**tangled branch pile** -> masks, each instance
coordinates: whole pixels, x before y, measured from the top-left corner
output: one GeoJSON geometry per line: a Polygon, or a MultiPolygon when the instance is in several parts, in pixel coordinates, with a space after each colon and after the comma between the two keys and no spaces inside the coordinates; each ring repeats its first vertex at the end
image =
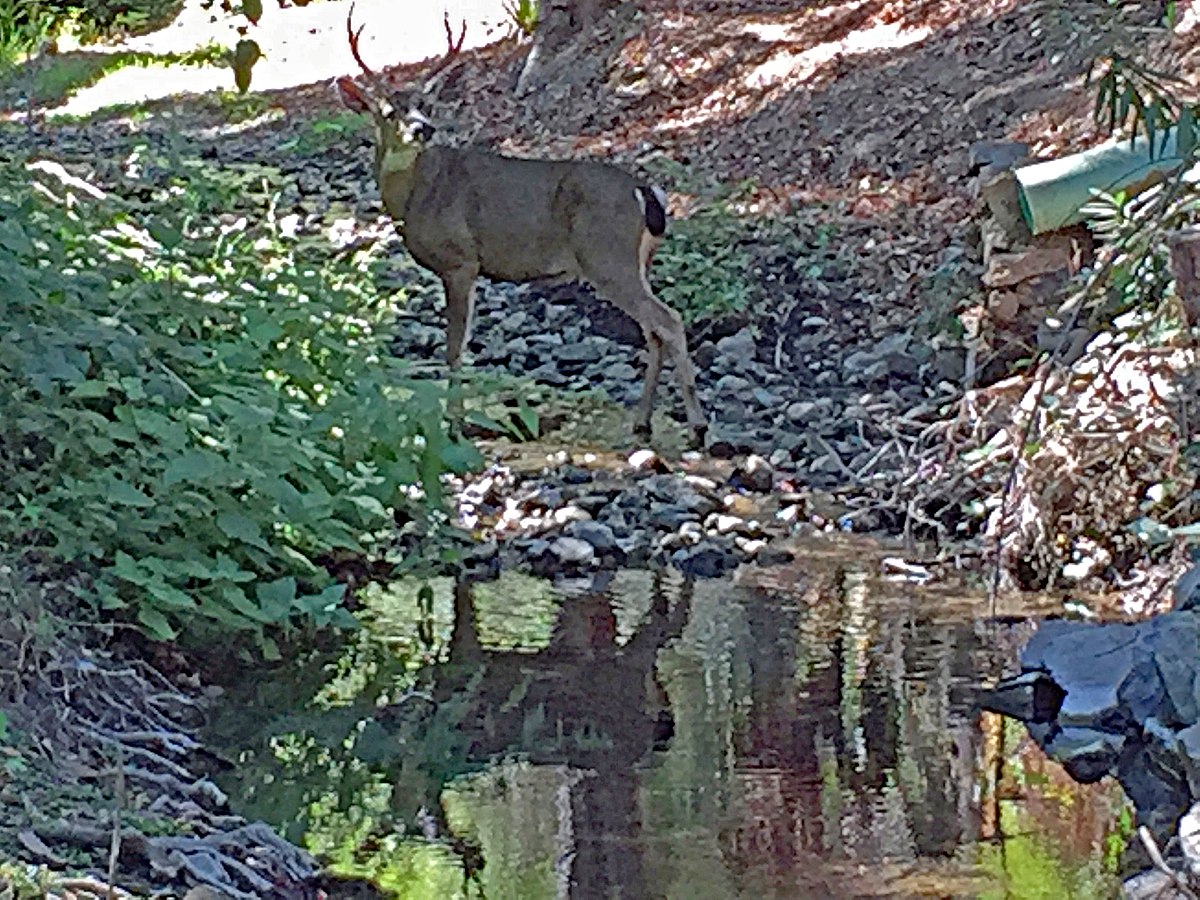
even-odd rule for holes
{"type": "Polygon", "coordinates": [[[6,619],[0,629],[5,664],[0,667],[0,697],[7,712],[0,744],[5,762],[0,781],[0,846],[48,865],[36,886],[12,877],[8,888],[20,896],[37,889],[44,896],[127,896],[116,884],[134,892],[201,887],[235,898],[318,897],[318,867],[307,853],[287,843],[263,823],[251,823],[230,813],[225,795],[205,773],[213,765],[203,752],[197,735],[208,699],[196,688],[171,680],[140,659],[123,659],[115,652],[87,649],[81,635],[51,611],[58,604],[5,567],[0,568],[0,597],[21,612],[6,619]],[[86,871],[86,878],[58,879],[50,871],[66,868],[86,871]]]}

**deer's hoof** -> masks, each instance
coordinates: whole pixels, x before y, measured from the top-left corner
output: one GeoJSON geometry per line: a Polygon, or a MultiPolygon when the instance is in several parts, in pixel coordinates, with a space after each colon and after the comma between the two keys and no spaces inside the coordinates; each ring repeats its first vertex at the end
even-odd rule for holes
{"type": "Polygon", "coordinates": [[[639,422],[634,424],[633,429],[633,433],[635,438],[641,441],[649,441],[652,436],[652,429],[650,423],[643,423],[639,422]]]}
{"type": "Polygon", "coordinates": [[[692,427],[687,442],[687,449],[692,450],[705,450],[708,428],[707,424],[697,425],[692,427]]]}

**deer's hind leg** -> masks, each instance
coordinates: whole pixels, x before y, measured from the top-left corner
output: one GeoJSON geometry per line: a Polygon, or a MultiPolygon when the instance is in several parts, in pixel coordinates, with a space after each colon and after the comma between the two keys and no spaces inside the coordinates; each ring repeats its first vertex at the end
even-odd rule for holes
{"type": "Polygon", "coordinates": [[[634,421],[634,434],[640,438],[649,439],[651,435],[651,420],[655,397],[661,373],[663,352],[662,341],[654,331],[644,329],[643,332],[647,347],[648,357],[642,395],[635,410],[634,421]]]}
{"type": "Polygon", "coordinates": [[[649,433],[651,416],[664,353],[669,354],[675,365],[676,374],[683,397],[687,421],[698,444],[702,444],[708,424],[696,394],[694,369],[689,356],[685,330],[680,315],[656,297],[641,272],[631,272],[627,275],[602,275],[589,279],[600,295],[633,318],[640,326],[646,339],[649,356],[643,393],[635,412],[635,431],[640,434],[649,433]]]}

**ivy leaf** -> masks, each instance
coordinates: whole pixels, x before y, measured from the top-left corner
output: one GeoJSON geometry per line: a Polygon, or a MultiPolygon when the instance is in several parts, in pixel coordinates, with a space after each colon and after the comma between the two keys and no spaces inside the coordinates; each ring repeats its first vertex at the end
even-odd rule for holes
{"type": "Polygon", "coordinates": [[[114,503],[141,508],[151,507],[155,504],[146,494],[127,482],[113,478],[108,485],[108,498],[114,503]]]}
{"type": "Polygon", "coordinates": [[[345,596],[346,588],[343,584],[337,583],[316,594],[305,595],[297,599],[295,605],[298,610],[306,614],[314,616],[320,621],[322,613],[328,614],[340,606],[345,596]]]}
{"type": "Polygon", "coordinates": [[[169,487],[182,482],[202,484],[210,480],[217,472],[222,461],[220,457],[213,453],[200,450],[190,450],[174,458],[167,466],[163,474],[163,484],[169,487]]]}
{"type": "Polygon", "coordinates": [[[190,610],[195,608],[196,604],[192,597],[180,590],[162,581],[157,581],[148,586],[148,592],[159,605],[173,610],[190,610]]]}
{"type": "Polygon", "coordinates": [[[250,87],[252,67],[263,56],[259,46],[253,39],[241,39],[235,48],[232,60],[235,78],[235,83],[240,93],[246,93],[250,87]]]}
{"type": "Polygon", "coordinates": [[[267,543],[263,540],[258,524],[248,517],[238,512],[227,511],[219,514],[216,520],[217,527],[228,537],[267,551],[270,549],[267,543]]]}
{"type": "Polygon", "coordinates": [[[263,614],[269,617],[269,621],[280,623],[286,620],[291,613],[296,599],[296,580],[290,576],[257,586],[256,592],[263,614]]]}
{"type": "Polygon", "coordinates": [[[145,629],[151,638],[161,641],[170,641],[176,637],[176,633],[169,623],[167,619],[160,611],[149,605],[142,605],[138,612],[138,620],[145,629]]]}
{"type": "Polygon", "coordinates": [[[243,569],[230,557],[226,554],[219,552],[216,555],[216,565],[208,577],[217,582],[223,580],[238,583],[251,581],[255,578],[254,574],[243,569]]]}
{"type": "Polygon", "coordinates": [[[68,396],[79,399],[94,399],[106,396],[110,391],[112,386],[106,382],[90,379],[75,385],[69,393],[68,396]]]}

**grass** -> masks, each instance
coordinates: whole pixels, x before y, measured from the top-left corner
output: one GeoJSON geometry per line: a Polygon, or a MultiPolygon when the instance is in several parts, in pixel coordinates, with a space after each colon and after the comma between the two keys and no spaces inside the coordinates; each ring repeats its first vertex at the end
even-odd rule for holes
{"type": "Polygon", "coordinates": [[[226,50],[215,43],[185,53],[155,54],[140,52],[119,52],[75,51],[32,59],[0,73],[0,97],[24,94],[37,107],[53,107],[61,104],[76,92],[93,84],[111,73],[133,66],[148,68],[178,65],[191,66],[226,65],[226,50]]]}

